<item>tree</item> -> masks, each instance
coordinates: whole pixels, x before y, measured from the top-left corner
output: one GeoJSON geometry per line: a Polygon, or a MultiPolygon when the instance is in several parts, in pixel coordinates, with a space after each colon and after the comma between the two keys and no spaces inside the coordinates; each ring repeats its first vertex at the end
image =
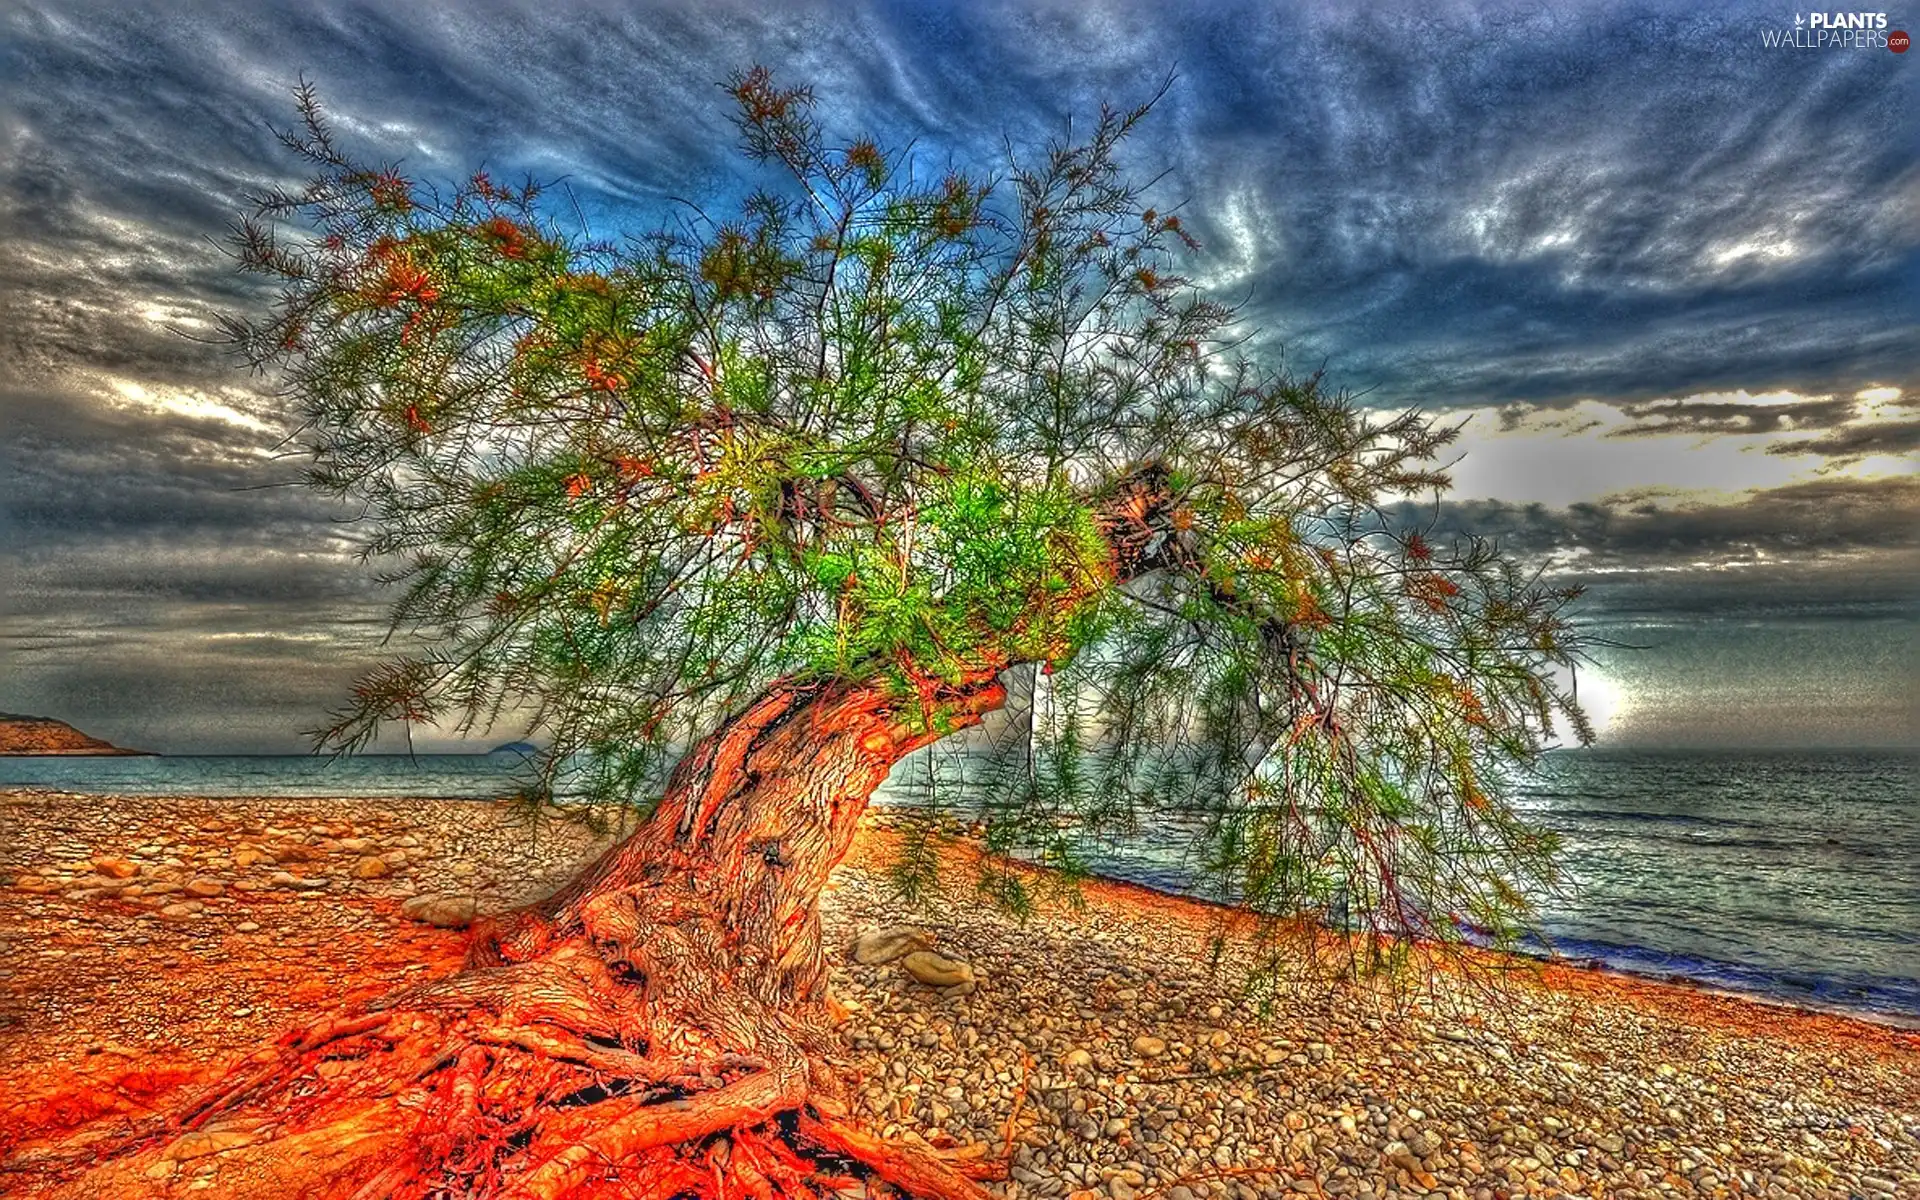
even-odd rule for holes
{"type": "MultiPolygon", "coordinates": [[[[1216,888],[1286,930],[1327,930],[1308,916],[1343,907],[1357,935],[1315,936],[1366,964],[1410,945],[1514,928],[1552,847],[1501,800],[1506,772],[1539,753],[1558,713],[1585,727],[1554,671],[1578,657],[1566,601],[1485,541],[1412,528],[1403,500],[1445,486],[1435,461],[1455,432],[1417,413],[1387,416],[1243,354],[1236,314],[1176,273],[1194,246],[1178,215],[1149,208],[1118,155],[1147,110],[1114,111],[999,178],[922,171],[912,153],[828,138],[809,95],[757,68],[730,81],[746,154],[772,182],[722,222],[697,211],[646,237],[611,245],[569,232],[533,185],[501,186],[482,174],[446,192],[348,157],[305,88],[302,126],[284,139],[316,172],[304,191],[270,196],[237,233],[242,263],[284,287],[273,313],[232,331],[299,409],[312,484],[362,505],[369,555],[397,566],[396,624],[427,648],[367,675],[324,740],[351,750],[388,723],[523,721],[548,744],[540,786],[640,808],[638,829],[558,893],[481,930],[467,970],[330,1019],[256,1055],[181,1117],[187,1126],[246,1109],[295,1112],[303,1146],[332,1146],[330,1194],[564,1196],[616,1178],[636,1196],[720,1193],[815,1196],[806,1179],[854,1174],[923,1198],[982,1195],[956,1164],[863,1134],[839,1102],[817,899],[874,789],[903,757],[992,718],[1018,748],[969,778],[993,851],[1075,867],[1064,825],[1150,820],[1172,808],[1201,816],[1216,888]]],[[[1017,870],[981,879],[1001,902],[1028,904],[1017,870]]]]}

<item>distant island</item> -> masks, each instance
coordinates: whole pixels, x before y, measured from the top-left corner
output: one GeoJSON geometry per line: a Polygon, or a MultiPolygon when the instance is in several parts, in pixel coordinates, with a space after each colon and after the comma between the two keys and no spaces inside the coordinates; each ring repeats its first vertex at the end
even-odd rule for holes
{"type": "Polygon", "coordinates": [[[527,756],[540,754],[540,748],[535,744],[524,741],[516,741],[497,746],[486,753],[493,754],[513,754],[527,756]]]}
{"type": "Polygon", "coordinates": [[[86,735],[65,722],[45,717],[0,713],[0,755],[13,756],[144,756],[154,754],[149,751],[119,748],[103,740],[86,735]]]}

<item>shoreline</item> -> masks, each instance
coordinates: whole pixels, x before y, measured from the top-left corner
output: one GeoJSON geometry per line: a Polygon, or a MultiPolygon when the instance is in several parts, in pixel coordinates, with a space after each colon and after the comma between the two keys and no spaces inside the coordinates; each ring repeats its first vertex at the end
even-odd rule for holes
{"type": "MultiPolygon", "coordinates": [[[[1496,964],[1511,963],[1518,971],[1568,979],[1584,979],[1677,1000],[1706,999],[1734,1006],[1753,1006],[1770,1012],[1822,1022],[1853,1023],[1898,1035],[1915,1035],[1915,1047],[1920,1050],[1920,1014],[1805,1003],[1786,997],[1718,986],[1684,975],[1665,976],[1617,968],[1589,958],[1531,954],[1523,950],[1503,951],[1464,943],[1458,948],[1473,958],[1489,960],[1496,964]]],[[[1119,903],[1155,907],[1171,905],[1203,910],[1227,924],[1251,924],[1257,918],[1229,904],[1133,880],[1094,874],[1080,884],[1082,891],[1113,896],[1119,903]]],[[[958,842],[968,859],[984,858],[975,839],[963,837],[958,842]]],[[[865,821],[884,829],[895,808],[870,812],[865,821]]],[[[1051,869],[1024,863],[1011,864],[1038,877],[1051,874],[1051,869]]]]}
{"type": "MultiPolygon", "coordinates": [[[[1810,1015],[1855,1020],[1900,1032],[1920,1032],[1920,1009],[1878,1008],[1819,1001],[1785,993],[1732,986],[1685,973],[1618,966],[1591,955],[1559,954],[1549,946],[1499,951],[1475,945],[1476,952],[1488,955],[1510,955],[1521,961],[1551,969],[1581,971],[1626,982],[1666,987],[1810,1015]]],[[[184,800],[244,803],[280,800],[348,805],[377,805],[387,801],[497,805],[506,802],[497,797],[450,794],[413,793],[382,795],[295,794],[266,796],[245,793],[223,794],[94,791],[78,792],[51,785],[0,783],[0,802],[13,795],[33,795],[56,799],[184,800]]],[[[1092,874],[1086,883],[1134,890],[1149,896],[1193,904],[1225,913],[1239,913],[1233,906],[1198,895],[1123,877],[1092,874]]],[[[864,821],[882,824],[911,809],[884,803],[870,807],[864,821]]],[[[147,751],[116,751],[103,757],[162,757],[147,751]]],[[[977,840],[964,830],[966,822],[948,817],[963,830],[956,837],[971,845],[977,840]]],[[[1022,870],[1044,873],[1047,869],[1013,859],[1022,870]]],[[[24,757],[83,757],[76,753],[24,757]]],[[[487,757],[482,754],[446,757],[487,757]]]]}
{"type": "MultiPolygon", "coordinates": [[[[1548,969],[1581,972],[1628,983],[1657,986],[1814,1016],[1858,1021],[1898,1031],[1920,1033],[1920,1012],[1866,1008],[1803,1001],[1790,996],[1720,985],[1681,973],[1664,973],[1617,967],[1593,957],[1532,952],[1524,949],[1504,951],[1474,945],[1475,954],[1510,957],[1548,969]]],[[[1171,889],[1117,877],[1094,875],[1087,882],[1140,892],[1153,897],[1192,904],[1229,913],[1239,911],[1231,905],[1171,889]]]]}

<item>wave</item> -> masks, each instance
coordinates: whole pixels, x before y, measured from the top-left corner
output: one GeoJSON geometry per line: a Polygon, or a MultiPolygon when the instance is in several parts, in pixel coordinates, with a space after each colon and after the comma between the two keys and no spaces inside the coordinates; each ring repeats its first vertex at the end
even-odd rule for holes
{"type": "Polygon", "coordinates": [[[1550,954],[1612,970],[1668,981],[1692,981],[1744,993],[1766,996],[1815,1007],[1830,1007],[1920,1019],[1920,980],[1862,972],[1823,972],[1781,969],[1687,953],[1663,951],[1639,945],[1575,936],[1555,936],[1548,942],[1532,941],[1525,948],[1534,954],[1550,954]]]}

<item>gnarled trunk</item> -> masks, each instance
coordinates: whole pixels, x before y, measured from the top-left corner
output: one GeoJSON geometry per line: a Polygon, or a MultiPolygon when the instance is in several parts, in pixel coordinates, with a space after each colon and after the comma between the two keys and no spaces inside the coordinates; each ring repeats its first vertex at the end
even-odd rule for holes
{"type": "MultiPolygon", "coordinates": [[[[901,757],[937,739],[920,701],[906,706],[871,686],[781,682],[685,756],[648,821],[550,898],[477,929],[468,968],[300,1030],[238,1064],[219,1085],[162,1122],[111,1138],[113,1149],[70,1185],[74,1196],[152,1195],[166,1190],[174,1161],[216,1141],[226,1145],[212,1196],[500,1197],[549,1199],[606,1193],[620,1196],[823,1196],[856,1179],[878,1192],[956,1199],[986,1195],[955,1166],[922,1149],[882,1143],[849,1124],[826,1054],[832,1034],[817,900],[829,873],[847,850],[869,796],[901,757]]],[[[1005,699],[1000,684],[985,678],[938,697],[942,733],[976,722],[1005,699]]],[[[71,1149],[95,1160],[103,1143],[79,1138],[71,1149]]]]}
{"type": "MultiPolygon", "coordinates": [[[[626,1198],[832,1196],[840,1185],[864,1180],[870,1193],[942,1200],[987,1200],[964,1168],[917,1147],[880,1142],[849,1122],[825,1054],[831,1037],[817,901],[828,874],[846,851],[868,798],[899,758],[979,719],[1006,699],[991,671],[953,685],[924,681],[923,694],[904,702],[875,687],[829,681],[782,681],[687,754],[643,827],[546,900],[478,930],[467,969],[295,1031],[236,1065],[221,1083],[171,1116],[138,1131],[89,1130],[60,1151],[80,1176],[55,1195],[92,1198],[165,1195],[177,1176],[173,1162],[219,1154],[216,1199],[495,1197],[538,1200],[606,1194],[626,1198]]],[[[1189,562],[1167,469],[1149,462],[1101,494],[1097,519],[1111,551],[1102,573],[1110,585],[1189,562]]]]}

